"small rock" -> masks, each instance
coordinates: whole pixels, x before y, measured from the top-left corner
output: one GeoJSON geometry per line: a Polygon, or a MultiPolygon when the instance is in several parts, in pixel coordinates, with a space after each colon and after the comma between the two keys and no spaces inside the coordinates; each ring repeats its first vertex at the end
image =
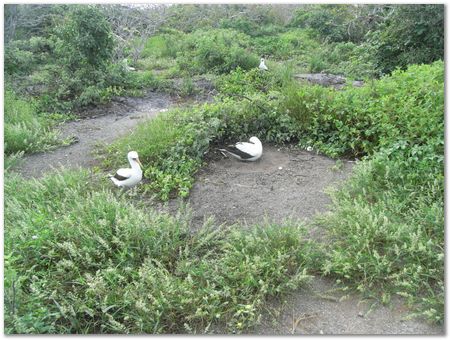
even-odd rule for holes
{"type": "Polygon", "coordinates": [[[364,314],[361,312],[359,312],[358,315],[360,317],[364,317],[364,314]]]}
{"type": "Polygon", "coordinates": [[[277,168],[280,170],[284,169],[280,166],[280,167],[277,168]]]}
{"type": "Polygon", "coordinates": [[[320,334],[324,334],[323,330],[320,330],[319,332],[320,334]]]}
{"type": "Polygon", "coordinates": [[[314,149],[310,146],[309,146],[305,149],[309,152],[313,150],[314,149]]]}

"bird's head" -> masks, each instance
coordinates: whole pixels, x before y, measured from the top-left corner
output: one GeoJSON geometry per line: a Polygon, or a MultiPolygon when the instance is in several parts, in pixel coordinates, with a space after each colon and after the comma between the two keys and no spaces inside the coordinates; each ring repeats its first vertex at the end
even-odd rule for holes
{"type": "Polygon", "coordinates": [[[255,136],[254,136],[250,138],[249,141],[255,144],[261,144],[261,141],[255,136]]]}
{"type": "Polygon", "coordinates": [[[264,63],[265,59],[263,58],[260,59],[261,63],[264,63]]]}
{"type": "Polygon", "coordinates": [[[130,162],[133,161],[137,162],[141,167],[143,167],[139,159],[138,155],[136,151],[130,151],[128,154],[128,159],[130,162]]]}

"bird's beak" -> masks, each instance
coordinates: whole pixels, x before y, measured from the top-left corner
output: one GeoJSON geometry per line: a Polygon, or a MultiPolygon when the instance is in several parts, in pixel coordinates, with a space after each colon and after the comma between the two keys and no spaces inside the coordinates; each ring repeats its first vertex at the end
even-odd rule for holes
{"type": "Polygon", "coordinates": [[[140,166],[142,169],[143,167],[143,166],[139,159],[140,158],[137,158],[135,159],[140,166]]]}

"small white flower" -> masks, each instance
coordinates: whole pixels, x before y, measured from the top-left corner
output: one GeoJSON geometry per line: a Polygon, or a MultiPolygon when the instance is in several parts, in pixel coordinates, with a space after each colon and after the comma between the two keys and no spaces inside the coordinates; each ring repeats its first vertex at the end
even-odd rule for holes
{"type": "Polygon", "coordinates": [[[39,237],[35,235],[34,236],[33,234],[32,239],[37,239],[39,237]]]}

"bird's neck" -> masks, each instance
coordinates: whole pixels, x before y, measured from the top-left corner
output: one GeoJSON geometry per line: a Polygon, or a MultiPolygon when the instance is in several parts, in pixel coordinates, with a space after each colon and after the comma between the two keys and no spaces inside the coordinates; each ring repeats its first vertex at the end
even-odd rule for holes
{"type": "Polygon", "coordinates": [[[142,170],[138,163],[136,161],[132,160],[130,160],[130,163],[131,167],[134,171],[138,171],[142,172],[142,170]]]}

